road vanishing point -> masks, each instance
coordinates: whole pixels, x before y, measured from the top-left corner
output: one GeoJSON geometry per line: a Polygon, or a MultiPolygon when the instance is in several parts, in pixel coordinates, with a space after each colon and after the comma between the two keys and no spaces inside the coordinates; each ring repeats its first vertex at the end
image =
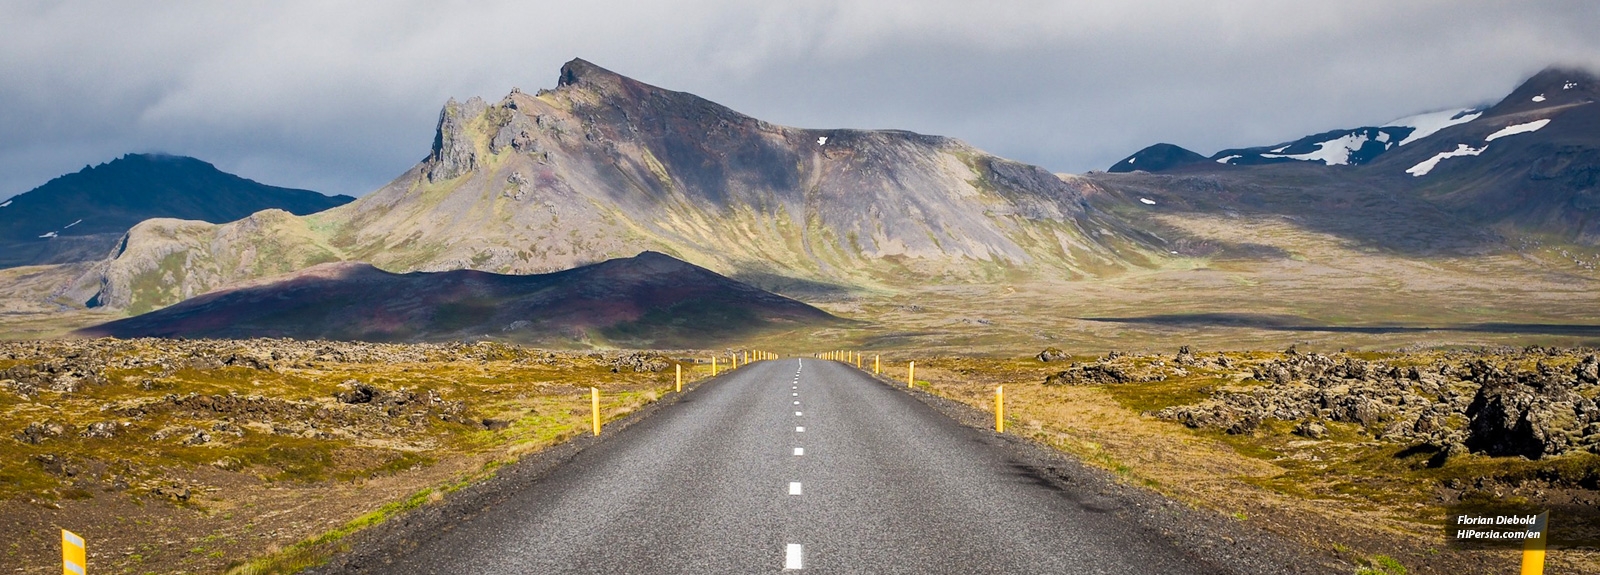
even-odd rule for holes
{"type": "Polygon", "coordinates": [[[993,432],[965,427],[912,396],[847,365],[833,361],[786,359],[758,362],[705,383],[675,403],[581,451],[540,480],[447,529],[419,536],[377,564],[344,566],[350,573],[483,574],[717,574],[807,571],[826,573],[1107,574],[1216,572],[1160,537],[1105,510],[1092,508],[1019,462],[993,432]]]}

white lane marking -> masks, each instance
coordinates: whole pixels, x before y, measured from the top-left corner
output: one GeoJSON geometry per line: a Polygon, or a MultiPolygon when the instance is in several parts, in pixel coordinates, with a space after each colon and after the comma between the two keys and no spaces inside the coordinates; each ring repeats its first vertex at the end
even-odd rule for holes
{"type": "Polygon", "coordinates": [[[796,447],[795,449],[794,447],[794,455],[797,456],[803,456],[804,454],[804,448],[800,447],[796,447]]]}
{"type": "Polygon", "coordinates": [[[796,428],[796,432],[804,432],[805,428],[802,426],[797,426],[796,428]]]}
{"type": "Polygon", "coordinates": [[[802,412],[800,411],[796,411],[795,414],[795,416],[802,416],[802,412]]]}
{"type": "Polygon", "coordinates": [[[802,495],[802,482],[789,482],[789,495],[795,496],[802,495]]]}
{"type": "Polygon", "coordinates": [[[798,393],[796,392],[791,394],[793,395],[791,396],[798,397],[798,393]]]}
{"type": "Polygon", "coordinates": [[[801,403],[798,401],[793,401],[794,405],[798,405],[801,403]]]}
{"type": "Polygon", "coordinates": [[[787,544],[785,558],[784,569],[789,570],[799,570],[803,569],[802,556],[802,545],[798,544],[787,544]]]}

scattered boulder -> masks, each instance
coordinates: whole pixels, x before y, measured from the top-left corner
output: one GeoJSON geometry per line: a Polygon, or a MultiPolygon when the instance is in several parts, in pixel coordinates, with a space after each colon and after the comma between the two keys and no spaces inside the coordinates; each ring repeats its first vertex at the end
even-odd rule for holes
{"type": "Polygon", "coordinates": [[[1069,355],[1059,348],[1051,347],[1042,351],[1036,356],[1039,361],[1046,363],[1058,361],[1064,361],[1070,359],[1069,355]]]}
{"type": "Polygon", "coordinates": [[[1294,434],[1311,439],[1323,439],[1327,434],[1327,429],[1325,425],[1313,420],[1305,420],[1295,427],[1294,434]]]}
{"type": "Polygon", "coordinates": [[[32,422],[20,432],[13,436],[17,441],[28,444],[37,445],[48,439],[59,437],[65,434],[67,430],[63,424],[54,422],[32,422]]]}
{"type": "Polygon", "coordinates": [[[107,439],[114,438],[118,433],[123,425],[115,421],[103,421],[95,423],[89,425],[81,435],[86,438],[107,439]]]}

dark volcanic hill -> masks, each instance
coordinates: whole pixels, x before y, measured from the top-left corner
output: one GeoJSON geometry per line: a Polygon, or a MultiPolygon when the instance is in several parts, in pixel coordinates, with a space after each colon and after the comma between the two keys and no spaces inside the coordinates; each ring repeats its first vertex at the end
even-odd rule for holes
{"type": "Polygon", "coordinates": [[[881,286],[935,280],[998,280],[1036,272],[1060,278],[1121,272],[1150,249],[1116,219],[1090,209],[1081,189],[1040,168],[995,157],[954,139],[893,130],[807,129],[768,124],[694,95],[644,84],[578,59],[563,65],[555,88],[531,94],[516,90],[494,103],[475,98],[445,103],[428,157],[389,184],[352,203],[308,218],[258,216],[219,226],[196,226],[158,219],[134,228],[117,254],[80,281],[75,297],[114,309],[148,309],[237,282],[286,272],[329,261],[363,261],[396,272],[470,269],[516,274],[555,271],[653,249],[725,274],[768,284],[881,286]]]}
{"type": "Polygon", "coordinates": [[[213,338],[281,337],[396,342],[444,341],[485,338],[550,345],[602,344],[650,347],[705,347],[770,330],[827,324],[840,320],[809,305],[746,285],[662,254],[649,252],[551,274],[516,276],[467,270],[394,274],[360,263],[321,264],[287,277],[207,294],[160,310],[82,330],[87,336],[213,338]]]}
{"type": "Polygon", "coordinates": [[[210,164],[191,157],[131,153],[113,161],[55,178],[42,186],[1,202],[0,211],[0,267],[86,261],[105,257],[118,238],[139,222],[152,218],[172,218],[219,223],[233,221],[272,207],[296,214],[309,214],[354,201],[350,196],[331,197],[312,191],[269,186],[220,171],[210,164]]]}
{"type": "Polygon", "coordinates": [[[1107,171],[1114,173],[1132,172],[1138,170],[1150,172],[1162,171],[1182,165],[1206,161],[1206,157],[1187,149],[1172,144],[1158,143],[1145,148],[1111,166],[1107,171]]]}

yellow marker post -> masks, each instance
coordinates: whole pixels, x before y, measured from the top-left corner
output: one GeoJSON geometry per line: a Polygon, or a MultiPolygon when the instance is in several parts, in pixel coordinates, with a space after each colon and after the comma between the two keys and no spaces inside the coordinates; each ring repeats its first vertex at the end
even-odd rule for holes
{"type": "Polygon", "coordinates": [[[909,362],[907,384],[908,388],[912,387],[914,383],[914,379],[915,361],[909,362]]]}
{"type": "Polygon", "coordinates": [[[874,374],[881,374],[881,356],[875,353],[874,360],[874,374]]]}
{"type": "Polygon", "coordinates": [[[1528,530],[1539,533],[1539,537],[1525,539],[1520,571],[1521,575],[1543,575],[1548,535],[1548,511],[1538,515],[1533,526],[1528,530]]]}
{"type": "Polygon", "coordinates": [[[995,394],[995,431],[999,433],[1004,433],[1004,399],[1003,386],[997,386],[995,394]]]}
{"type": "Polygon", "coordinates": [[[75,533],[62,529],[62,543],[64,575],[86,575],[86,541],[75,533]]]}
{"type": "Polygon", "coordinates": [[[862,356],[858,351],[855,355],[855,363],[857,368],[860,369],[862,366],[862,356]]]}
{"type": "Polygon", "coordinates": [[[676,392],[681,393],[682,389],[682,375],[681,364],[675,364],[675,384],[676,392]]]}
{"type": "Polygon", "coordinates": [[[598,389],[591,386],[592,427],[594,435],[599,436],[601,431],[600,396],[598,389]]]}
{"type": "Polygon", "coordinates": [[[711,369],[711,374],[714,378],[718,374],[718,370],[717,357],[713,356],[712,360],[711,369]]]}

